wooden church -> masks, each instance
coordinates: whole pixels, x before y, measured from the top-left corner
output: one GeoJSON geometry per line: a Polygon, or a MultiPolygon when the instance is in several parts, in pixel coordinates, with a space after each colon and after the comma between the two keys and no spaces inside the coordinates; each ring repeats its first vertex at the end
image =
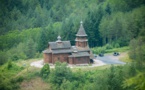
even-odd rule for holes
{"type": "Polygon", "coordinates": [[[57,37],[57,41],[53,42],[49,42],[48,44],[48,48],[47,49],[43,51],[44,61],[44,63],[50,63],[54,64],[57,61],[63,62],[67,62],[69,64],[88,64],[90,63],[90,59],[93,59],[92,54],[88,45],[88,41],[86,32],[85,31],[83,26],[83,22],[81,20],[80,25],[80,27],[76,35],[75,44],[75,46],[71,46],[71,45],[70,41],[62,41],[60,36],[57,37]]]}

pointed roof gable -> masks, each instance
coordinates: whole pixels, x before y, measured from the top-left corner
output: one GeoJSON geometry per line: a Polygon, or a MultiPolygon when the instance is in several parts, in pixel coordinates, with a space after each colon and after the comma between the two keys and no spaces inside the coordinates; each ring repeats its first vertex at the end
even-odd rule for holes
{"type": "Polygon", "coordinates": [[[81,20],[80,25],[81,23],[79,30],[76,35],[77,36],[87,36],[86,32],[85,31],[83,26],[83,22],[81,20]]]}

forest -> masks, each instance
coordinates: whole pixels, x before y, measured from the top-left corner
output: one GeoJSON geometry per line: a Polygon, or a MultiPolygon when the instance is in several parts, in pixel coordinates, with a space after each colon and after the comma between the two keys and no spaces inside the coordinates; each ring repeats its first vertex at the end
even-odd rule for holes
{"type": "Polygon", "coordinates": [[[31,79],[27,77],[37,76],[42,78],[46,82],[50,83],[54,90],[83,90],[101,90],[144,90],[145,86],[145,50],[145,0],[0,0],[0,89],[5,90],[10,90],[19,89],[19,83],[25,79],[31,79]],[[43,70],[43,67],[40,71],[42,72],[35,72],[30,75],[22,76],[18,76],[15,74],[27,68],[18,66],[14,63],[23,60],[27,61],[28,59],[37,58],[42,58],[42,51],[48,46],[48,42],[57,40],[57,36],[60,35],[62,38],[62,40],[70,40],[73,46],[75,43],[75,36],[79,28],[80,23],[81,19],[83,21],[83,25],[88,36],[88,44],[92,49],[94,53],[97,53],[97,48],[107,47],[111,48],[118,48],[126,46],[130,47],[129,48],[129,58],[133,61],[123,66],[110,66],[109,68],[101,70],[92,70],[84,72],[83,70],[78,70],[74,71],[66,67],[66,64],[57,63],[54,70],[49,70],[49,65],[44,67],[48,68],[47,70],[43,70]],[[8,79],[7,77],[15,76],[14,75],[18,77],[8,79]],[[57,65],[63,67],[61,68],[57,68],[57,65]]]}

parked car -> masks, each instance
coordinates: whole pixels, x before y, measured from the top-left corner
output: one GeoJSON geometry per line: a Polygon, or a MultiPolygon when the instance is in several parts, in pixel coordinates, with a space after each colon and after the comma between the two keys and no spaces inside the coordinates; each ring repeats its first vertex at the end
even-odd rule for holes
{"type": "Polygon", "coordinates": [[[92,59],[90,59],[90,63],[94,63],[94,60],[92,59]]]}
{"type": "Polygon", "coordinates": [[[114,52],[113,54],[114,56],[118,56],[120,54],[118,52],[114,52]]]}
{"type": "Polygon", "coordinates": [[[100,53],[99,56],[102,57],[105,55],[102,53],[100,53]]]}

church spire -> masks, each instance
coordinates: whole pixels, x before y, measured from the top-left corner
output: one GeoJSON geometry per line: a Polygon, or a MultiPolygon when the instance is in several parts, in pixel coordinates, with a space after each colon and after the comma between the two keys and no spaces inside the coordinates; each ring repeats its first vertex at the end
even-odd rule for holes
{"type": "Polygon", "coordinates": [[[80,25],[80,27],[76,35],[77,36],[87,36],[86,32],[85,31],[83,26],[83,22],[81,20],[80,25]]]}
{"type": "Polygon", "coordinates": [[[80,23],[80,27],[76,35],[76,40],[75,38],[76,43],[76,47],[80,47],[83,48],[88,46],[88,45],[87,41],[88,43],[87,36],[87,35],[85,31],[83,26],[83,22],[81,21],[80,23]]]}

